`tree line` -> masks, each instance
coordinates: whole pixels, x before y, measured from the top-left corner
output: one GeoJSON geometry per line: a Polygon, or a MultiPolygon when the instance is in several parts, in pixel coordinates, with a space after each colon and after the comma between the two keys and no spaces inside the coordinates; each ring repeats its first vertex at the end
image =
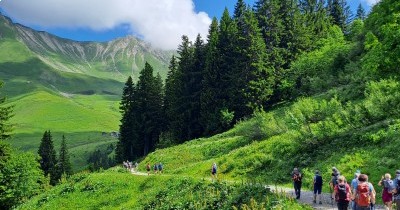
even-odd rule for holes
{"type": "Polygon", "coordinates": [[[182,36],[182,43],[178,46],[177,55],[172,57],[164,86],[159,75],[154,76],[152,68],[147,62],[135,85],[130,76],[124,86],[120,109],[122,115],[119,140],[116,153],[117,162],[136,159],[149,153],[157,147],[184,142],[188,140],[220,133],[230,128],[238,121],[251,116],[256,110],[267,110],[282,102],[290,100],[305,93],[296,90],[302,85],[301,74],[291,69],[291,62],[296,60],[302,53],[309,52],[317,48],[316,42],[330,35],[332,26],[337,26],[345,34],[350,34],[349,26],[353,19],[365,20],[366,14],[360,3],[354,18],[345,0],[265,0],[257,0],[252,8],[241,0],[237,0],[232,17],[226,8],[219,21],[213,17],[206,43],[199,34],[193,43],[186,35],[182,36]]]}

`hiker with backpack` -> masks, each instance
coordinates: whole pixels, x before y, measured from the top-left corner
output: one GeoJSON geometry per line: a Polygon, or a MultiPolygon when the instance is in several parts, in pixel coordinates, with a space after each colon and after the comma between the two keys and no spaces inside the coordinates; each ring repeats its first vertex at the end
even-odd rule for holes
{"type": "Polygon", "coordinates": [[[383,186],[382,195],[382,199],[386,210],[392,210],[392,199],[393,195],[392,193],[394,189],[394,185],[392,180],[391,179],[391,175],[388,173],[386,173],[381,179],[378,184],[378,186],[383,186]]]}
{"type": "Polygon", "coordinates": [[[338,179],[338,183],[335,187],[333,193],[333,195],[337,203],[338,210],[347,210],[352,196],[351,188],[350,187],[346,181],[344,176],[339,176],[338,179]]]}
{"type": "Polygon", "coordinates": [[[291,174],[293,182],[295,192],[296,196],[296,199],[300,199],[301,188],[302,184],[302,175],[299,171],[298,168],[294,168],[291,174]]]}
{"type": "Polygon", "coordinates": [[[158,166],[156,162],[153,167],[154,173],[155,174],[157,174],[158,168],[158,166]]]}
{"type": "MultiPolygon", "coordinates": [[[[357,170],[354,175],[354,179],[351,182],[351,186],[350,186],[352,190],[352,194],[354,194],[357,188],[358,184],[358,178],[360,174],[361,174],[359,170],[357,170]]],[[[351,208],[352,210],[356,210],[356,203],[354,199],[352,199],[351,204],[351,208]]]]}
{"type": "Polygon", "coordinates": [[[313,202],[316,203],[317,203],[317,197],[318,195],[319,204],[322,204],[321,196],[323,181],[322,176],[321,176],[319,171],[317,169],[315,172],[315,175],[313,179],[314,189],[314,198],[313,202]]]}
{"type": "Polygon", "coordinates": [[[161,162],[160,162],[157,167],[158,167],[158,170],[160,174],[161,174],[163,170],[163,166],[161,162]]]}
{"type": "Polygon", "coordinates": [[[331,193],[332,193],[331,198],[333,200],[335,198],[332,192],[333,191],[334,191],[335,188],[338,183],[338,179],[340,175],[340,174],[339,170],[335,167],[332,167],[332,171],[330,185],[331,193]]]}
{"type": "Polygon", "coordinates": [[[399,210],[400,210],[400,170],[397,170],[396,173],[396,177],[393,181],[393,186],[394,190],[392,191],[394,196],[394,201],[396,204],[396,209],[399,210]]]}
{"type": "Polygon", "coordinates": [[[374,209],[375,200],[375,196],[376,194],[374,189],[371,183],[368,182],[368,176],[364,174],[360,174],[358,179],[359,183],[358,182],[357,188],[353,196],[356,202],[357,208],[355,209],[360,210],[369,210],[374,209]]]}

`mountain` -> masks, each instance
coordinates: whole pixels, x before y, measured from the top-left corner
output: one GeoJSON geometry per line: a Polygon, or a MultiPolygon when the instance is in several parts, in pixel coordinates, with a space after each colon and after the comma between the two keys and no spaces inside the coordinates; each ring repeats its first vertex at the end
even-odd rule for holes
{"type": "Polygon", "coordinates": [[[14,23],[7,17],[0,15],[0,80],[5,83],[0,94],[7,96],[9,104],[14,106],[14,116],[12,120],[14,127],[14,135],[10,141],[15,147],[36,152],[42,135],[46,129],[52,131],[56,147],[60,144],[62,134],[66,135],[68,141],[75,170],[82,169],[86,163],[86,156],[96,148],[105,146],[115,142],[116,138],[108,134],[118,130],[120,115],[118,108],[123,86],[128,76],[132,76],[135,82],[146,61],[150,63],[158,74],[165,77],[170,59],[174,51],[164,51],[154,48],[150,44],[131,36],[121,38],[106,42],[82,42],[64,39],[42,31],[37,31],[22,25],[14,23]]]}

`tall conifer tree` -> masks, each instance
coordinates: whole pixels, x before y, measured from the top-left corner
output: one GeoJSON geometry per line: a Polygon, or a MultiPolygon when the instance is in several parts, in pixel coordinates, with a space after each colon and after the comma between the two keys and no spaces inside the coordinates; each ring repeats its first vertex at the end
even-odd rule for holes
{"type": "Polygon", "coordinates": [[[132,78],[129,76],[127,80],[123,89],[122,98],[120,104],[120,112],[122,115],[120,127],[119,131],[120,133],[118,140],[116,151],[116,161],[121,162],[125,160],[131,160],[139,155],[134,155],[133,146],[133,141],[137,139],[137,136],[134,131],[133,128],[135,124],[135,119],[133,115],[134,91],[134,86],[132,78]]]}
{"type": "Polygon", "coordinates": [[[360,4],[362,3],[360,3],[357,9],[357,10],[356,14],[355,19],[365,20],[366,16],[365,10],[364,9],[362,5],[360,4]]]}
{"type": "Polygon", "coordinates": [[[66,174],[67,176],[72,174],[72,168],[69,157],[69,153],[68,150],[65,136],[63,134],[62,139],[58,162],[58,172],[60,175],[61,176],[62,174],[66,174]]]}
{"type": "Polygon", "coordinates": [[[57,160],[56,157],[56,153],[54,147],[50,130],[49,131],[45,131],[45,132],[41,140],[41,142],[38,151],[39,156],[41,157],[40,162],[41,169],[43,170],[45,176],[50,176],[50,184],[54,185],[56,184],[58,179],[56,167],[57,160]]]}

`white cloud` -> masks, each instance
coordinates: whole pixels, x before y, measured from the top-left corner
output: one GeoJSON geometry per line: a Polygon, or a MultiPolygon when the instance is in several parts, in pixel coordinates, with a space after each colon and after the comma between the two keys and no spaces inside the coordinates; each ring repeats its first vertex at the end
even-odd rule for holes
{"type": "Polygon", "coordinates": [[[147,41],[158,47],[165,49],[175,49],[181,41],[181,36],[185,34],[193,41],[199,32],[203,37],[206,37],[211,20],[205,12],[195,13],[192,0],[32,0],[28,1],[24,0],[3,0],[0,5],[4,11],[17,21],[23,24],[31,24],[43,27],[66,27],[70,28],[87,27],[96,30],[104,30],[111,29],[121,24],[126,24],[130,25],[131,29],[142,36],[146,42],[147,41]]]}
{"type": "Polygon", "coordinates": [[[370,6],[372,6],[379,2],[381,0],[365,0],[366,3],[370,6]]]}

